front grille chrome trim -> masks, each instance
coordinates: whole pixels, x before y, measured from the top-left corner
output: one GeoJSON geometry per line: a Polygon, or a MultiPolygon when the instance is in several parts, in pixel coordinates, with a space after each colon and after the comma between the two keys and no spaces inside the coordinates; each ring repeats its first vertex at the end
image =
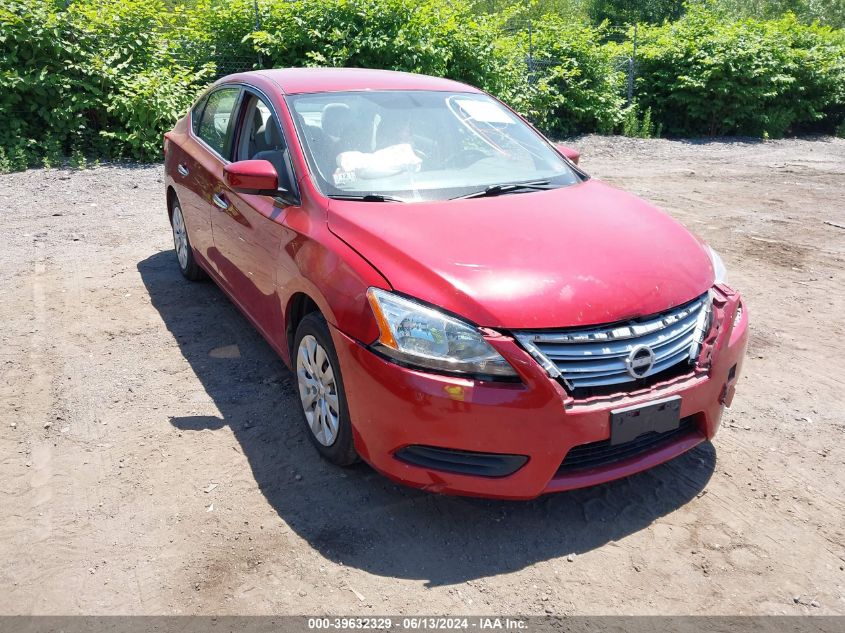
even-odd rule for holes
{"type": "Polygon", "coordinates": [[[670,369],[685,361],[691,366],[695,363],[710,321],[712,301],[709,292],[683,305],[659,314],[626,322],[557,331],[519,331],[512,334],[547,372],[550,377],[561,380],[570,391],[582,388],[603,387],[637,382],[670,369]],[[653,364],[642,375],[632,376],[625,360],[640,346],[647,346],[653,354],[653,364]]]}

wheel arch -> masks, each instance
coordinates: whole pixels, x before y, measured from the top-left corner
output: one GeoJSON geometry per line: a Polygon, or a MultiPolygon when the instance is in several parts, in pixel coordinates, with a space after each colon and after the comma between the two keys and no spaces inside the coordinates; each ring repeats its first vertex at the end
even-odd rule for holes
{"type": "Polygon", "coordinates": [[[320,308],[318,304],[309,294],[302,290],[298,290],[291,295],[287,302],[285,310],[285,341],[287,346],[288,354],[291,364],[293,361],[293,346],[295,334],[298,327],[302,320],[309,314],[317,312],[325,317],[326,316],[320,308]]]}
{"type": "Polygon", "coordinates": [[[168,185],[166,192],[167,210],[168,215],[168,219],[172,221],[172,217],[174,202],[178,200],[178,197],[174,188],[172,185],[168,185]]]}

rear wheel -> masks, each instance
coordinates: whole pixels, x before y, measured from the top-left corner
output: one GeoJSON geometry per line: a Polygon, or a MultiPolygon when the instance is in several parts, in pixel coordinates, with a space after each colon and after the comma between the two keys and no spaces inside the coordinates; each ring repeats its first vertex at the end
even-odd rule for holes
{"type": "Polygon", "coordinates": [[[197,281],[205,278],[205,272],[199,267],[194,258],[184,219],[179,201],[175,199],[172,206],[171,221],[175,250],[179,267],[182,274],[188,279],[192,281],[197,281]]]}
{"type": "Polygon", "coordinates": [[[350,465],[359,460],[354,448],[351,425],[337,356],[326,321],[319,313],[315,312],[305,316],[299,325],[295,337],[295,366],[302,413],[311,441],[322,456],[332,463],[343,466],[350,465]]]}

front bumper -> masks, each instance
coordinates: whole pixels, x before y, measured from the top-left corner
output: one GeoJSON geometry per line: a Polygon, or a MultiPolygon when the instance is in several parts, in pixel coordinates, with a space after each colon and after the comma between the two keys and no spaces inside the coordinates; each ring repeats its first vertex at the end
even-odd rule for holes
{"type": "Polygon", "coordinates": [[[740,302],[739,295],[723,285],[714,289],[714,319],[703,346],[697,371],[634,393],[576,401],[509,337],[493,336],[487,339],[514,366],[523,381],[519,383],[493,382],[433,374],[404,368],[373,353],[369,349],[333,327],[332,332],[341,367],[357,451],[376,470],[401,483],[435,492],[499,498],[529,499],[545,493],[568,490],[606,482],[656,466],[687,451],[716,434],[724,405],[730,405],[747,344],[749,315],[745,308],[734,325],[734,318],[740,302]],[[605,466],[573,471],[559,468],[572,447],[608,440],[610,410],[680,394],[682,418],[691,418],[692,430],[650,450],[605,466]],[[438,447],[470,452],[527,456],[528,460],[511,475],[492,477],[451,472],[401,460],[402,450],[413,446],[438,447]]]}

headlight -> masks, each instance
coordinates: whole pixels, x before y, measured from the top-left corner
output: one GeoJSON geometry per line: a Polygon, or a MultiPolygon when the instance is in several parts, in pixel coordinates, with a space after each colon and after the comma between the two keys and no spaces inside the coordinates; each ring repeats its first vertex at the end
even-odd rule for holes
{"type": "Polygon", "coordinates": [[[422,368],[472,374],[506,377],[516,377],[516,373],[509,363],[484,339],[478,329],[465,322],[434,309],[377,288],[369,288],[367,296],[381,332],[375,348],[393,359],[422,368]]]}
{"type": "Polygon", "coordinates": [[[707,246],[714,271],[715,279],[714,284],[726,283],[727,272],[724,264],[721,258],[718,254],[712,247],[707,246]]]}

